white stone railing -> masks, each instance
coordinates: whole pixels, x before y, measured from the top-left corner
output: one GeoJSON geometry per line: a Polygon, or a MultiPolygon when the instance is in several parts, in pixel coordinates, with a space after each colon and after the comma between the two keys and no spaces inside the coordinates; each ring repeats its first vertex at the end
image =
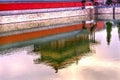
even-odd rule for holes
{"type": "MultiPolygon", "coordinates": [[[[64,24],[63,25],[67,24],[68,26],[68,24],[77,23],[75,22],[79,23],[86,20],[91,20],[92,18],[92,21],[94,17],[92,17],[88,15],[85,16],[80,16],[66,17],[62,18],[50,19],[42,20],[34,21],[30,21],[26,22],[16,23],[2,24],[0,26],[0,33],[5,32],[13,31],[18,30],[29,29],[34,28],[38,28],[38,27],[42,29],[44,29],[45,26],[45,29],[47,25],[49,29],[51,27],[54,25],[59,25],[64,24]]],[[[61,26],[57,26],[59,27],[61,26]]]]}
{"type": "Polygon", "coordinates": [[[68,9],[70,8],[65,9],[67,10],[63,9],[65,10],[61,9],[57,11],[56,12],[57,9],[56,7],[56,10],[53,10],[52,8],[51,12],[48,8],[49,11],[47,12],[42,12],[38,11],[37,13],[33,11],[33,13],[29,13],[19,14],[10,15],[12,14],[11,12],[9,16],[7,12],[6,14],[8,15],[1,15],[0,18],[0,24],[14,23],[19,22],[33,21],[38,20],[52,19],[59,18],[67,17],[76,16],[87,15],[91,14],[90,10],[92,9],[80,9],[77,7],[73,9],[73,8],[68,9]]]}
{"type": "Polygon", "coordinates": [[[114,14],[120,13],[120,7],[116,7],[115,6],[111,7],[96,7],[96,12],[94,13],[101,14],[110,14],[108,13],[112,14],[110,13],[116,13],[114,14]]]}

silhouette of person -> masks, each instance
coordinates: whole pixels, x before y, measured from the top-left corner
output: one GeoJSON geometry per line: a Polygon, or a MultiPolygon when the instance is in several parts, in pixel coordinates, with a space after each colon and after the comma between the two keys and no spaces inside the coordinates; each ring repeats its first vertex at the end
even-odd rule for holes
{"type": "Polygon", "coordinates": [[[107,44],[110,45],[111,37],[112,25],[112,23],[111,22],[107,22],[106,25],[107,25],[106,29],[107,33],[107,44]]]}

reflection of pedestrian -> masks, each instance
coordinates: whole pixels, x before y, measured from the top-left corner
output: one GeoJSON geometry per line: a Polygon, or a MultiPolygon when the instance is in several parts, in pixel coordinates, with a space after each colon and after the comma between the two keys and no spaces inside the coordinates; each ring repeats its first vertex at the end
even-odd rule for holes
{"type": "Polygon", "coordinates": [[[94,24],[90,29],[90,38],[93,43],[95,43],[95,34],[96,24],[94,24]]]}
{"type": "Polygon", "coordinates": [[[110,45],[111,35],[112,27],[112,23],[110,22],[108,22],[106,23],[107,27],[106,29],[107,33],[107,41],[108,45],[110,45]]]}
{"type": "Polygon", "coordinates": [[[96,25],[93,25],[90,29],[90,33],[92,34],[95,30],[96,29],[96,25]]]}
{"type": "Polygon", "coordinates": [[[85,21],[82,21],[82,26],[83,24],[82,28],[85,29],[86,29],[85,24],[86,24],[85,21]]]}
{"type": "Polygon", "coordinates": [[[55,66],[54,69],[55,69],[55,73],[58,73],[58,66],[55,66]]]}
{"type": "Polygon", "coordinates": [[[120,41],[120,23],[119,21],[117,25],[118,29],[118,35],[120,41]]]}

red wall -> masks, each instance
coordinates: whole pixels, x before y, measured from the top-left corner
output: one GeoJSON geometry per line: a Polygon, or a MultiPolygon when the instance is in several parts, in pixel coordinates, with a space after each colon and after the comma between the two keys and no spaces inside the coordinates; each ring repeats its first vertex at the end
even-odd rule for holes
{"type": "Polygon", "coordinates": [[[82,3],[80,2],[37,2],[29,3],[31,2],[27,3],[29,2],[25,2],[23,3],[0,3],[0,11],[13,10],[19,10],[32,9],[37,9],[50,8],[58,8],[71,7],[78,7],[82,6],[82,3]]]}

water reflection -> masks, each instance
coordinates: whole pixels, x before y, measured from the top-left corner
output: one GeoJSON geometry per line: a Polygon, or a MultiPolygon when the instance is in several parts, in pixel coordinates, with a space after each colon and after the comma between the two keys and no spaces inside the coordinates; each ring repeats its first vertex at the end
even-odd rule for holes
{"type": "MultiPolygon", "coordinates": [[[[82,31],[77,31],[77,33],[75,32],[74,36],[72,32],[70,33],[72,33],[70,37],[67,37],[68,35],[66,37],[62,37],[56,40],[51,40],[47,42],[41,43],[38,42],[33,45],[29,46],[25,48],[23,47],[24,48],[18,47],[20,48],[15,48],[5,51],[0,51],[0,53],[4,56],[0,56],[0,73],[3,73],[1,74],[0,75],[0,79],[5,80],[24,80],[28,79],[29,80],[52,80],[50,79],[57,80],[52,76],[56,76],[58,75],[54,73],[54,69],[57,74],[58,72],[58,70],[61,69],[67,68],[73,64],[76,63],[74,64],[78,65],[79,61],[82,57],[82,56],[86,56],[90,51],[89,34],[87,31],[88,30],[80,30],[82,31]],[[7,67],[7,73],[4,73],[4,71],[7,67]],[[7,66],[6,63],[9,63],[7,66]],[[8,54],[10,55],[5,55],[8,54]],[[13,74],[8,74],[11,73],[13,74]],[[6,75],[7,77],[4,76],[6,75]],[[34,60],[34,64],[33,62],[34,60]]],[[[60,35],[63,36],[63,35],[64,34],[60,35]]],[[[66,35],[65,33],[64,35],[66,35]]],[[[58,35],[57,37],[59,37],[58,35]]]]}
{"type": "Polygon", "coordinates": [[[112,23],[110,22],[106,22],[107,28],[106,26],[107,36],[107,41],[108,45],[110,45],[111,35],[112,27],[112,23]]]}
{"type": "Polygon", "coordinates": [[[57,74],[58,70],[59,69],[64,68],[73,63],[76,62],[76,64],[78,64],[78,60],[84,55],[86,55],[86,53],[90,52],[89,40],[89,36],[87,32],[83,34],[74,35],[76,36],[70,38],[60,39],[56,41],[49,42],[42,45],[38,44],[35,44],[34,47],[34,52],[38,52],[39,50],[39,55],[40,53],[41,57],[34,60],[35,64],[46,63],[50,66],[52,66],[56,71],[57,74]]]}
{"type": "MultiPolygon", "coordinates": [[[[105,25],[98,25],[99,20],[92,24],[87,29],[86,25],[87,23],[83,21],[83,28],[82,30],[78,30],[73,33],[74,32],[60,34],[53,37],[54,36],[49,36],[49,38],[33,40],[30,40],[31,44],[24,42],[25,44],[21,46],[9,49],[4,50],[0,52],[3,55],[0,55],[0,80],[120,80],[120,76],[119,78],[120,72],[120,44],[119,38],[120,34],[120,24],[118,20],[117,25],[117,26],[113,25],[111,21],[106,21],[105,25]],[[98,42],[97,43],[99,42],[99,44],[92,44],[94,43],[98,42]],[[91,51],[92,49],[96,52],[91,51]],[[106,26],[106,27],[103,26],[107,25],[106,26]],[[5,55],[8,54],[10,55],[5,55]]],[[[99,22],[104,24],[104,21],[99,22]]],[[[21,45],[20,43],[19,41],[19,45],[21,45]]]]}
{"type": "Polygon", "coordinates": [[[117,25],[118,30],[119,40],[120,38],[120,22],[118,22],[117,25]]]}
{"type": "Polygon", "coordinates": [[[89,31],[90,37],[90,41],[93,43],[95,43],[95,34],[96,24],[94,24],[94,25],[90,27],[89,31]]]}

